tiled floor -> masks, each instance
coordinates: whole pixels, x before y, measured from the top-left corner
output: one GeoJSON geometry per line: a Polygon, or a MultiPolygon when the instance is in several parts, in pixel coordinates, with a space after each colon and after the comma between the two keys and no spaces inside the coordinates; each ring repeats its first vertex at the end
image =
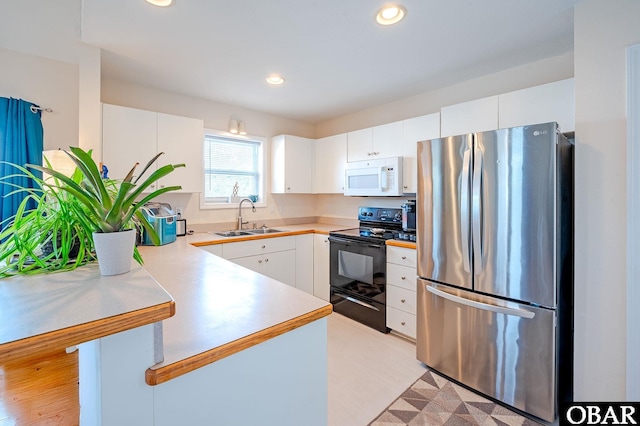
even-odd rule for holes
{"type": "Polygon", "coordinates": [[[434,426],[438,425],[447,426],[500,426],[504,425],[513,426],[535,426],[539,424],[452,382],[432,371],[427,371],[421,378],[408,389],[396,400],[378,417],[369,426],[396,426],[415,425],[434,426]]]}
{"type": "Polygon", "coordinates": [[[521,426],[538,424],[444,378],[428,370],[425,365],[416,359],[415,344],[392,334],[384,334],[356,322],[339,314],[333,313],[328,318],[328,409],[328,426],[404,425],[449,426],[466,425],[504,425],[521,426]]]}
{"type": "Polygon", "coordinates": [[[328,319],[329,415],[329,426],[364,426],[368,424],[419,378],[426,372],[425,366],[415,358],[415,344],[394,335],[381,333],[334,312],[328,319]]]}

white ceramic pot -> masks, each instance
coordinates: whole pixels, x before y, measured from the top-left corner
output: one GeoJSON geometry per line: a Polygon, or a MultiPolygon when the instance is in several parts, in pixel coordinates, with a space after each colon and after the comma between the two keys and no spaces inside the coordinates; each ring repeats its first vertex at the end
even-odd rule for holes
{"type": "Polygon", "coordinates": [[[101,275],[108,276],[122,274],[130,272],[136,235],[136,230],[127,230],[122,232],[104,233],[93,232],[93,236],[95,248],[101,275]]]}

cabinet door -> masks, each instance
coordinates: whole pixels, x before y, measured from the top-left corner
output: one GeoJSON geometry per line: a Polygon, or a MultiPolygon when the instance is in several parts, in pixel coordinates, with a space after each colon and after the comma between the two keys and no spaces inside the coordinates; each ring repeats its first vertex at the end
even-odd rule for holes
{"type": "Polygon", "coordinates": [[[293,287],[296,287],[296,261],[296,250],[285,251],[268,253],[263,255],[263,265],[264,275],[293,287]]]}
{"type": "Polygon", "coordinates": [[[373,139],[373,128],[368,128],[350,132],[347,133],[347,158],[348,162],[365,160],[370,159],[373,151],[372,147],[373,139]]]}
{"type": "Polygon", "coordinates": [[[102,104],[103,126],[103,155],[102,162],[109,170],[108,176],[113,179],[121,179],[125,177],[131,168],[136,162],[140,163],[136,171],[141,172],[142,168],[156,153],[157,121],[157,113],[153,112],[107,104],[102,104]]]}
{"type": "Polygon", "coordinates": [[[309,139],[300,137],[287,135],[286,140],[285,175],[285,191],[288,193],[312,193],[313,159],[313,141],[309,139]]]}
{"type": "Polygon", "coordinates": [[[441,108],[441,137],[450,136],[498,129],[498,95],[441,108]]]}
{"type": "Polygon", "coordinates": [[[505,128],[536,124],[555,121],[559,123],[560,132],[575,131],[575,103],[574,78],[568,79],[503,94],[499,96],[499,128],[505,128]]]}
{"type": "Polygon", "coordinates": [[[214,245],[203,246],[199,247],[202,249],[217,256],[222,257],[223,257],[223,245],[221,244],[212,244],[214,245]]]}
{"type": "Polygon", "coordinates": [[[373,153],[372,158],[384,158],[401,156],[403,151],[402,143],[403,135],[403,125],[402,121],[399,121],[373,127],[372,134],[373,141],[372,143],[373,153]]]}
{"type": "Polygon", "coordinates": [[[158,166],[169,164],[179,164],[183,163],[187,166],[175,170],[159,182],[160,187],[178,185],[182,186],[181,192],[202,192],[203,182],[203,120],[158,113],[158,128],[157,151],[166,153],[157,161],[158,166]]]}
{"type": "Polygon", "coordinates": [[[313,159],[313,141],[310,139],[288,135],[280,135],[272,138],[272,167],[271,172],[272,178],[271,193],[312,193],[313,159]]]}
{"type": "Polygon", "coordinates": [[[342,194],[344,191],[344,183],[345,171],[347,160],[347,133],[327,137],[316,140],[314,144],[315,150],[315,173],[313,181],[314,185],[314,193],[337,193],[342,194]]]}
{"type": "Polygon", "coordinates": [[[318,234],[314,234],[314,256],[313,271],[314,275],[313,288],[313,294],[318,297],[328,301],[330,300],[330,248],[328,237],[328,235],[318,234]]]}
{"type": "Polygon", "coordinates": [[[406,193],[417,193],[417,142],[441,137],[440,136],[440,113],[434,113],[409,119],[403,121],[402,153],[403,159],[403,191],[406,193]]]}
{"type": "Polygon", "coordinates": [[[232,262],[240,266],[244,267],[260,274],[264,274],[264,270],[263,263],[264,263],[262,255],[254,255],[256,256],[237,257],[239,258],[229,259],[232,262]]]}
{"type": "Polygon", "coordinates": [[[313,295],[314,277],[314,258],[313,254],[314,244],[313,234],[304,234],[295,236],[296,247],[295,258],[296,262],[295,269],[295,286],[299,289],[313,295]]]}

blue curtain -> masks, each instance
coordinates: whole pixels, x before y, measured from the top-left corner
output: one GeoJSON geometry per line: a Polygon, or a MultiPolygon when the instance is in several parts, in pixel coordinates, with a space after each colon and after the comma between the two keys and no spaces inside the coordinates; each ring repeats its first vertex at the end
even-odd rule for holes
{"type": "MultiPolygon", "coordinates": [[[[0,176],[4,177],[18,172],[17,168],[2,162],[9,162],[23,166],[28,163],[41,165],[43,148],[43,130],[40,110],[32,110],[36,105],[20,99],[0,97],[0,176]]],[[[0,184],[0,224],[6,219],[14,216],[25,195],[21,193],[9,195],[8,194],[16,189],[10,185],[0,184]]],[[[34,187],[33,180],[26,177],[13,177],[7,181],[23,187],[34,187]]],[[[35,208],[34,204],[28,208],[35,208]]]]}

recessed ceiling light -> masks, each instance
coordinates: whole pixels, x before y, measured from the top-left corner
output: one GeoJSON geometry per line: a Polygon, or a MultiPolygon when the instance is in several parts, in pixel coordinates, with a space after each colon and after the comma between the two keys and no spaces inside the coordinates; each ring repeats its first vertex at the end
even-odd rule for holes
{"type": "Polygon", "coordinates": [[[174,0],[145,0],[149,3],[153,5],[163,7],[167,7],[171,5],[173,1],[174,0]]]}
{"type": "Polygon", "coordinates": [[[391,25],[396,23],[403,19],[406,13],[405,8],[399,5],[391,4],[383,7],[377,12],[376,19],[377,22],[382,25],[391,25]]]}
{"type": "Polygon", "coordinates": [[[278,74],[272,74],[268,76],[267,76],[265,80],[270,84],[273,85],[281,85],[286,81],[283,77],[278,74]]]}

